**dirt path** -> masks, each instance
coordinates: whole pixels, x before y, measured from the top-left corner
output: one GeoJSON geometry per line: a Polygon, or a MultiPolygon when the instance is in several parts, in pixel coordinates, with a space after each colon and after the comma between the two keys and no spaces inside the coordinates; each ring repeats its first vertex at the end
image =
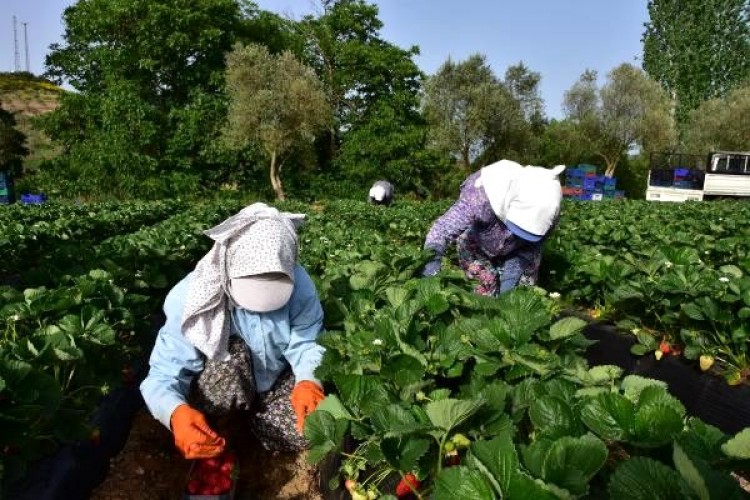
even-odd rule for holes
{"type": "MultiPolygon", "coordinates": [[[[106,480],[92,493],[91,500],[181,500],[190,463],[179,455],[174,448],[170,433],[143,409],[136,417],[126,446],[112,461],[110,472],[106,480]]],[[[322,500],[317,488],[317,472],[305,462],[304,454],[286,454],[265,452],[250,432],[235,432],[232,439],[241,469],[236,500],[252,499],[257,500],[275,499],[284,500],[322,500]]]]}

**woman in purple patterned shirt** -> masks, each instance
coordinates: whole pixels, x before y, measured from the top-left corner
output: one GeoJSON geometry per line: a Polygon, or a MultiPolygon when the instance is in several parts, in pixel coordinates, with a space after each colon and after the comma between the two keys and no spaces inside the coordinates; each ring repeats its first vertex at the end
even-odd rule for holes
{"type": "Polygon", "coordinates": [[[483,295],[495,296],[520,284],[534,285],[536,281],[541,260],[542,243],[558,223],[562,195],[558,176],[566,167],[560,166],[551,169],[529,166],[525,167],[508,160],[502,160],[473,173],[462,183],[459,198],[448,211],[435,221],[427,235],[424,248],[433,250],[437,256],[424,268],[423,275],[430,276],[437,274],[441,266],[441,259],[449,244],[456,243],[460,265],[469,278],[479,280],[474,292],[483,295]]]}

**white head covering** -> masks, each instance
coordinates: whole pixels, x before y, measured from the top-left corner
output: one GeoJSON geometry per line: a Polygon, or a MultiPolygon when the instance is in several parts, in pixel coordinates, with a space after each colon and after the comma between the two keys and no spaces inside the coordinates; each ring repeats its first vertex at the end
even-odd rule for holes
{"type": "MultiPolygon", "coordinates": [[[[212,248],[199,262],[194,270],[183,311],[182,332],[187,340],[210,359],[223,360],[228,357],[229,323],[228,308],[238,302],[254,302],[250,294],[269,284],[267,280],[259,285],[247,281],[246,276],[271,273],[288,278],[276,284],[273,299],[264,307],[274,307],[282,298],[284,285],[291,296],[297,252],[296,228],[302,223],[305,215],[281,212],[262,203],[256,203],[245,208],[235,215],[204,233],[215,241],[212,248]],[[234,290],[234,298],[229,294],[234,290]]],[[[263,298],[257,305],[263,308],[263,298]]]]}
{"type": "Polygon", "coordinates": [[[503,223],[509,222],[534,235],[543,236],[549,231],[558,215],[562,198],[561,186],[558,177],[566,167],[562,164],[550,169],[533,166],[524,167],[517,163],[509,160],[502,160],[483,168],[474,186],[484,188],[494,212],[503,223]]]}
{"type": "Polygon", "coordinates": [[[383,201],[384,197],[385,197],[386,193],[385,187],[379,184],[374,184],[371,188],[368,195],[378,201],[383,201]]]}

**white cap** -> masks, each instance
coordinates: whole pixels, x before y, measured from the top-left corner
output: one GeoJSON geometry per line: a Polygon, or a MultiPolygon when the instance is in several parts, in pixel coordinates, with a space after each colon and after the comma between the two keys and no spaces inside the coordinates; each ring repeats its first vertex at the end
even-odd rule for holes
{"type": "Polygon", "coordinates": [[[229,280],[229,295],[238,306],[253,312],[267,312],[279,309],[289,301],[294,288],[294,275],[297,253],[296,236],[278,219],[264,219],[255,223],[235,241],[231,243],[227,261],[227,276],[229,280]]]}
{"type": "Polygon", "coordinates": [[[529,241],[537,241],[549,231],[559,213],[562,196],[561,189],[556,170],[536,169],[532,167],[526,167],[524,172],[516,181],[515,195],[509,203],[506,215],[506,222],[518,229],[517,235],[529,241]]]}
{"type": "Polygon", "coordinates": [[[368,195],[378,201],[383,201],[384,198],[386,193],[385,192],[385,188],[381,185],[376,185],[371,188],[368,195]]]}

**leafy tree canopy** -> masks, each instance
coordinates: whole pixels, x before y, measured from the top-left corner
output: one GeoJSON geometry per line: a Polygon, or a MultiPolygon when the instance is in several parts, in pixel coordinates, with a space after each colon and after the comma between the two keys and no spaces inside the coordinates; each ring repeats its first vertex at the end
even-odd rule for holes
{"type": "Polygon", "coordinates": [[[298,24],[305,41],[302,60],[314,68],[323,83],[327,98],[333,110],[334,119],[329,130],[324,158],[334,160],[338,153],[338,146],[345,140],[348,133],[374,115],[382,119],[382,105],[392,109],[402,118],[416,108],[422,73],[411,58],[419,53],[417,48],[402,49],[382,39],[380,33],[383,24],[378,17],[378,7],[362,0],[322,1],[322,12],[318,17],[307,16],[298,24]]]}
{"type": "Polygon", "coordinates": [[[311,143],[316,133],[330,122],[330,108],[326,100],[322,85],[312,69],[297,60],[291,52],[286,51],[278,55],[271,54],[267,48],[258,45],[238,46],[228,55],[227,70],[227,83],[230,100],[228,123],[225,133],[226,140],[235,147],[242,148],[253,142],[258,143],[265,151],[270,161],[269,176],[278,200],[285,199],[281,176],[282,165],[288,152],[301,143],[311,143]]]}
{"type": "Polygon", "coordinates": [[[661,87],[641,70],[629,64],[623,64],[611,71],[604,85],[598,89],[595,72],[586,71],[564,96],[564,107],[568,118],[579,129],[573,137],[581,141],[579,148],[603,160],[606,166],[605,175],[612,176],[621,157],[629,151],[636,148],[646,151],[655,151],[676,145],[676,135],[672,114],[673,104],[661,87]]]}
{"type": "Polygon", "coordinates": [[[746,0],[648,0],[649,19],[643,38],[643,67],[650,76],[660,83],[677,102],[677,112],[680,123],[685,121],[689,112],[697,107],[705,100],[722,96],[750,76],[750,2],[746,0]]]}
{"type": "Polygon", "coordinates": [[[425,84],[423,108],[425,116],[431,127],[431,145],[440,151],[446,152],[465,168],[469,168],[476,161],[485,163],[506,156],[514,156],[518,144],[525,135],[526,124],[521,105],[504,83],[496,77],[483,55],[476,54],[461,62],[446,61],[425,84]]]}
{"type": "Polygon", "coordinates": [[[720,150],[739,151],[750,151],[750,95],[750,85],[746,85],[731,91],[726,97],[711,99],[701,104],[697,109],[690,113],[685,132],[685,141],[687,150],[699,154],[707,154],[712,151],[720,150]]]}
{"type": "Polygon", "coordinates": [[[0,107],[0,171],[10,171],[13,176],[19,176],[22,172],[22,160],[29,152],[25,146],[26,136],[16,128],[16,123],[14,115],[0,107]]]}

